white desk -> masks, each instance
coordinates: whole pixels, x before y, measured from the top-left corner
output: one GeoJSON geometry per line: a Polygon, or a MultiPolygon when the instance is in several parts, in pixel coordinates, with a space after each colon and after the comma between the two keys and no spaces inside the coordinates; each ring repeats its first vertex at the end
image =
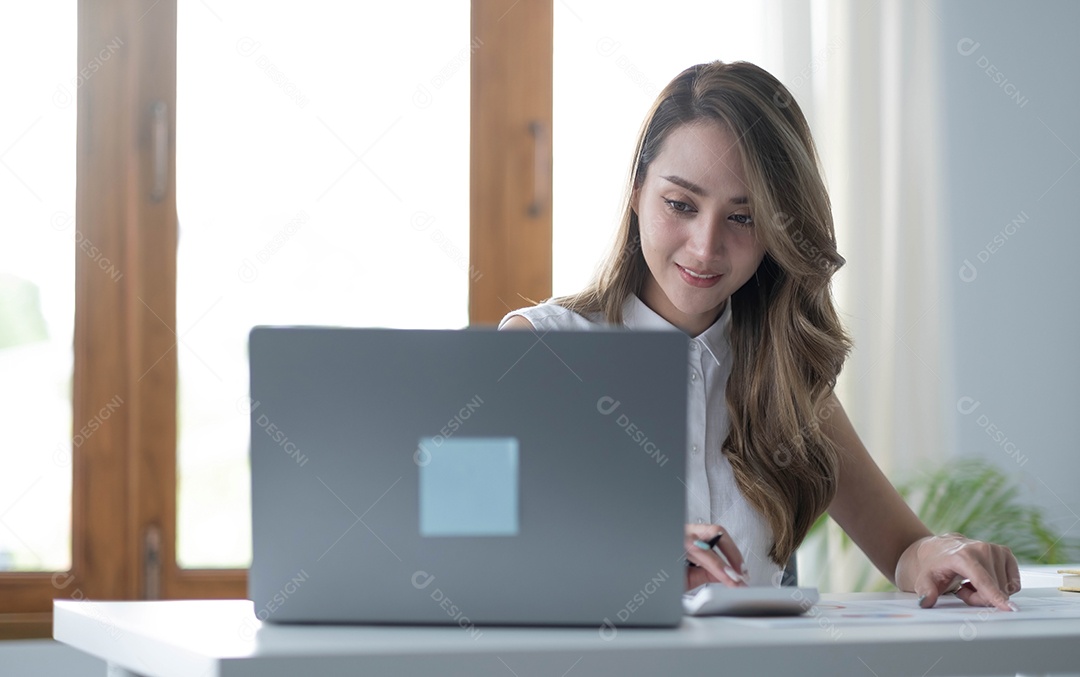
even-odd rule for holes
{"type": "MultiPolygon", "coordinates": [[[[193,677],[387,675],[403,676],[582,677],[597,675],[783,675],[792,677],[970,675],[1080,672],[1080,621],[1014,620],[962,624],[934,623],[883,627],[869,624],[826,627],[825,623],[799,628],[764,628],[725,618],[687,618],[679,628],[667,630],[619,629],[615,636],[604,639],[596,628],[558,629],[480,627],[478,635],[457,627],[276,626],[257,623],[250,601],[105,602],[55,601],[54,638],[107,661],[110,676],[193,677]]],[[[878,594],[824,595],[821,602],[903,598],[915,603],[913,594],[878,594]]],[[[1014,598],[1022,607],[1024,598],[1072,595],[1048,588],[1023,591],[1014,598]]],[[[1080,605],[1080,594],[1070,598],[1080,605]]]]}

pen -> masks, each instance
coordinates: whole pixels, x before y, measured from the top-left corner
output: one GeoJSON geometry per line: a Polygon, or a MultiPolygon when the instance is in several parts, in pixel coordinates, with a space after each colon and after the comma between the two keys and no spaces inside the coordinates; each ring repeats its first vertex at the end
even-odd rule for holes
{"type": "MultiPolygon", "coordinates": [[[[694,545],[699,548],[706,551],[711,550],[716,546],[723,537],[723,533],[721,532],[712,537],[708,541],[696,540],[694,541],[694,545]]],[[[693,562],[688,560],[687,560],[688,566],[700,566],[693,562]]]]}

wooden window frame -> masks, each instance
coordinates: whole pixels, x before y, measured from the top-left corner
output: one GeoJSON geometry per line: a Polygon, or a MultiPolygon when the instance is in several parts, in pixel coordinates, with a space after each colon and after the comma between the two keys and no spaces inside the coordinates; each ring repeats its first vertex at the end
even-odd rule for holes
{"type": "Polygon", "coordinates": [[[483,274],[470,283],[470,323],[495,324],[509,311],[550,297],[552,284],[552,227],[551,212],[553,33],[553,5],[551,0],[472,0],[472,30],[484,45],[475,51],[471,63],[472,91],[471,97],[470,260],[472,268],[483,274]]]}
{"type": "MultiPolygon", "coordinates": [[[[74,340],[73,419],[76,429],[115,397],[123,403],[72,455],[72,568],[66,572],[0,572],[0,639],[51,636],[52,599],[246,598],[247,572],[242,569],[183,569],[176,564],[177,386],[176,285],[178,225],[175,186],[177,0],[78,0],[78,64],[90,64],[103,45],[123,43],[106,64],[83,81],[77,92],[76,228],[123,273],[119,280],[76,251],[76,307],[74,340]]],[[[471,64],[471,267],[482,275],[470,276],[470,324],[492,324],[528,299],[544,299],[551,294],[551,94],[553,13],[551,0],[472,0],[470,41],[476,41],[471,64]]]]}

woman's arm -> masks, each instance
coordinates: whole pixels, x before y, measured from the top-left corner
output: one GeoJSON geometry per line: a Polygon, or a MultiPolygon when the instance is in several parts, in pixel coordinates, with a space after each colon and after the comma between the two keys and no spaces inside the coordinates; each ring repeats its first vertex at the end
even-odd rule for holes
{"type": "Polygon", "coordinates": [[[859,438],[838,399],[833,393],[825,402],[819,413],[822,431],[838,446],[840,458],[837,491],[828,511],[830,515],[865,553],[880,571],[900,587],[893,572],[906,549],[915,541],[933,535],[907,505],[873,460],[859,438]]]}
{"type": "Polygon", "coordinates": [[[1019,574],[1015,559],[1007,548],[964,538],[957,533],[935,537],[910,509],[873,460],[859,438],[838,399],[832,393],[819,412],[822,431],[836,444],[840,455],[837,490],[828,512],[870,559],[876,567],[902,590],[920,594],[920,605],[929,607],[959,580],[969,580],[956,593],[968,604],[995,606],[1003,610],[1012,608],[1008,595],[1019,590],[1019,574]]]}

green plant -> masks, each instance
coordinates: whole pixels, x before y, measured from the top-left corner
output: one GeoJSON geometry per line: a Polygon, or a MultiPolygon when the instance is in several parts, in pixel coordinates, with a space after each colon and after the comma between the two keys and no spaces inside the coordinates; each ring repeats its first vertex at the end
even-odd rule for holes
{"type": "MultiPolygon", "coordinates": [[[[1048,527],[1043,509],[1022,502],[1020,486],[996,466],[981,460],[963,459],[941,465],[930,472],[898,484],[897,489],[914,511],[933,533],[958,532],[972,538],[1010,546],[1019,563],[1056,564],[1074,561],[1080,556],[1080,539],[1070,539],[1048,527]]],[[[811,556],[823,557],[840,555],[848,557],[846,579],[850,589],[881,590],[892,588],[855,546],[849,537],[829,522],[827,515],[822,515],[810,530],[807,540],[811,556]]]]}

